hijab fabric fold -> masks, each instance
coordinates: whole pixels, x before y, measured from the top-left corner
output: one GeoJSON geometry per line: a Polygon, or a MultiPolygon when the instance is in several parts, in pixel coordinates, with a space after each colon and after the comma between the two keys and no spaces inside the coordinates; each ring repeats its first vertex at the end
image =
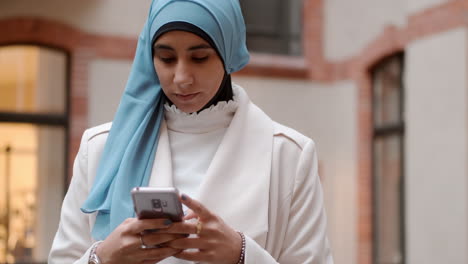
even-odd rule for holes
{"type": "Polygon", "coordinates": [[[153,0],[147,21],[139,37],[136,53],[129,78],[111,127],[91,190],[81,209],[85,213],[97,213],[96,220],[92,232],[92,237],[97,240],[103,240],[119,225],[127,218],[134,216],[133,207],[130,192],[133,187],[148,185],[157,147],[160,128],[163,118],[163,108],[164,98],[158,77],[153,65],[152,48],[155,34],[159,28],[168,23],[180,21],[192,24],[203,30],[214,42],[224,62],[226,73],[230,74],[241,69],[248,63],[249,57],[245,41],[245,26],[238,0],[153,0]]]}

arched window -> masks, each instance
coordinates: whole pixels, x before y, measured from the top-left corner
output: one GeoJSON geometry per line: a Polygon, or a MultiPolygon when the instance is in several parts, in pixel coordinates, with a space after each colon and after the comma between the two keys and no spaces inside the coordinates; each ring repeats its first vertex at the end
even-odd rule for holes
{"type": "Polygon", "coordinates": [[[303,0],[240,0],[246,25],[247,35],[247,43],[249,50],[258,52],[267,53],[289,55],[297,56],[302,54],[302,12],[303,0]]]}
{"type": "Polygon", "coordinates": [[[403,79],[404,67],[404,57],[402,53],[387,58],[373,68],[372,72],[373,88],[373,194],[374,260],[374,264],[404,264],[404,245],[405,241],[404,222],[404,105],[404,84],[403,79]]]}
{"type": "Polygon", "coordinates": [[[64,51],[31,45],[0,46],[0,263],[46,263],[49,250],[58,225],[61,202],[63,198],[66,184],[67,166],[68,110],[68,56],[64,51]]]}

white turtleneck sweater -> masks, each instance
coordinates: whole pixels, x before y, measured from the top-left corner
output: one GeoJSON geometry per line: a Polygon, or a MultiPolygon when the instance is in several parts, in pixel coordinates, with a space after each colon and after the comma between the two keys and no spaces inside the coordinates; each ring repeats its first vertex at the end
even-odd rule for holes
{"type": "Polygon", "coordinates": [[[167,126],[171,152],[174,185],[181,193],[185,193],[192,197],[197,197],[198,189],[205,175],[238,106],[235,95],[233,100],[226,102],[220,102],[198,113],[187,114],[177,109],[175,105],[165,105],[165,117],[167,126]]]}
{"type": "MultiPolygon", "coordinates": [[[[220,102],[198,113],[187,114],[177,109],[175,105],[170,106],[166,104],[164,113],[167,126],[171,153],[174,186],[182,193],[184,193],[192,197],[197,198],[198,190],[222,139],[231,121],[238,106],[235,95],[233,100],[226,102],[220,102]]],[[[186,264],[195,262],[186,261],[171,257],[160,262],[166,264],[186,264]]],[[[184,205],[184,212],[187,208],[184,205]]]]}

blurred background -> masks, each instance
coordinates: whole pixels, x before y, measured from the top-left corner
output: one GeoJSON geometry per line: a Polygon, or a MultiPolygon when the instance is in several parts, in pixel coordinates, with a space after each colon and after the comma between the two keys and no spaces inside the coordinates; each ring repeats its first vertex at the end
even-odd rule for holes
{"type": "MultiPolygon", "coordinates": [[[[319,154],[320,176],[324,187],[330,239],[336,264],[413,264],[468,263],[468,85],[467,50],[468,0],[240,0],[247,26],[248,44],[252,57],[248,67],[233,76],[235,82],[245,87],[251,99],[276,121],[292,127],[316,141],[319,154]]],[[[147,16],[150,0],[86,0],[74,1],[52,0],[0,0],[0,263],[45,263],[58,223],[61,203],[72,175],[71,170],[83,130],[112,120],[129,73],[138,37],[147,16]]]]}

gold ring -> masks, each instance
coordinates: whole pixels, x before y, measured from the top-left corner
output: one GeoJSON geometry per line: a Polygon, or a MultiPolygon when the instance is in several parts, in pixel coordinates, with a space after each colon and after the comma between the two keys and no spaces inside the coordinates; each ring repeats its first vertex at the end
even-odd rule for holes
{"type": "Polygon", "coordinates": [[[202,224],[199,219],[198,219],[196,227],[196,234],[199,235],[201,233],[202,229],[202,224]]]}

